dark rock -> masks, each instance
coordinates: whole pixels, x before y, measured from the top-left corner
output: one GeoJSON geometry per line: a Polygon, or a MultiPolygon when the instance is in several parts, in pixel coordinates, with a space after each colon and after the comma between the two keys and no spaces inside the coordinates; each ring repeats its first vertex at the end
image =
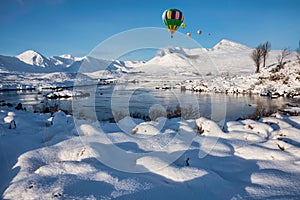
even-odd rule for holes
{"type": "Polygon", "coordinates": [[[23,107],[21,103],[17,103],[19,104],[14,108],[17,110],[23,110],[23,107]]]}

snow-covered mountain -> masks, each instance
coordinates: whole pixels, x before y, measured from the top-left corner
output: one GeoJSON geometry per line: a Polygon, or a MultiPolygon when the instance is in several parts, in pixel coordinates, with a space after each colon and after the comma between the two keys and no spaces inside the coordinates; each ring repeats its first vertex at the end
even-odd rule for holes
{"type": "MultiPolygon", "coordinates": [[[[163,75],[161,74],[170,75],[177,75],[179,74],[187,76],[211,74],[218,74],[223,72],[238,73],[249,73],[254,72],[254,67],[253,62],[250,57],[252,49],[244,45],[224,39],[222,40],[211,49],[201,48],[192,49],[188,49],[177,47],[171,47],[159,50],[159,51],[155,57],[147,62],[143,65],[135,69],[137,71],[143,72],[150,75],[150,74],[163,75]]],[[[269,61],[271,63],[275,62],[274,59],[269,61]]]]}
{"type": "Polygon", "coordinates": [[[193,76],[198,75],[202,73],[207,73],[211,71],[210,66],[214,65],[208,58],[206,49],[187,49],[179,47],[167,47],[169,48],[160,49],[155,57],[139,66],[133,69],[134,72],[138,72],[143,73],[143,76],[152,76],[156,77],[163,76],[193,76]]]}
{"type": "Polygon", "coordinates": [[[246,51],[251,50],[251,48],[246,46],[247,45],[245,45],[235,42],[225,39],[222,40],[214,46],[211,50],[218,51],[227,51],[225,52],[234,51],[232,52],[239,51],[246,51]]]}
{"type": "MultiPolygon", "coordinates": [[[[83,72],[93,72],[101,70],[107,70],[117,72],[122,72],[134,74],[143,73],[144,76],[195,76],[208,74],[231,73],[253,73],[255,69],[253,62],[250,56],[253,49],[242,44],[224,39],[210,49],[202,48],[192,49],[188,49],[180,47],[169,47],[159,50],[155,56],[147,62],[139,61],[121,61],[117,60],[113,61],[99,59],[89,56],[81,57],[81,58],[66,54],[58,56],[53,56],[48,58],[37,52],[32,50],[28,50],[21,54],[14,57],[10,56],[0,56],[0,71],[5,71],[10,72],[14,71],[21,72],[35,72],[39,73],[58,72],[77,72],[81,66],[85,66],[83,72]]],[[[266,64],[271,65],[277,62],[276,57],[279,55],[280,51],[272,50],[270,53],[266,64]]]]}
{"type": "Polygon", "coordinates": [[[147,64],[152,64],[164,66],[169,66],[176,63],[176,66],[180,66],[184,67],[189,66],[192,64],[188,61],[192,58],[188,58],[188,50],[180,47],[171,47],[167,48],[159,50],[156,56],[147,62],[147,64]]]}
{"type": "Polygon", "coordinates": [[[58,72],[62,72],[66,71],[68,67],[72,65],[76,62],[80,60],[80,58],[70,57],[68,58],[59,56],[55,56],[48,58],[45,56],[35,51],[31,50],[28,50],[16,56],[0,56],[0,71],[5,72],[18,72],[39,73],[58,72]]]}
{"type": "Polygon", "coordinates": [[[43,67],[43,68],[52,66],[54,63],[51,62],[50,59],[49,59],[37,52],[32,50],[28,50],[16,56],[19,60],[27,64],[36,66],[43,67]]]}
{"type": "Polygon", "coordinates": [[[27,64],[19,60],[18,58],[9,56],[4,56],[0,55],[0,72],[11,72],[15,71],[28,72],[34,72],[36,69],[37,68],[32,65],[27,64]]]}
{"type": "Polygon", "coordinates": [[[74,57],[73,55],[69,54],[62,54],[64,55],[57,56],[53,56],[49,58],[52,63],[57,66],[59,66],[70,67],[74,62],[82,60],[82,58],[74,57]]]}
{"type": "Polygon", "coordinates": [[[82,72],[92,72],[102,70],[114,71],[119,72],[127,72],[131,69],[144,63],[143,61],[122,61],[116,60],[114,61],[99,59],[90,56],[78,57],[73,56],[70,54],[65,54],[58,56],[52,56],[48,58],[37,52],[32,50],[28,50],[16,56],[0,56],[0,72],[18,72],[39,73],[62,72],[77,72],[81,66],[83,68],[82,72]]]}

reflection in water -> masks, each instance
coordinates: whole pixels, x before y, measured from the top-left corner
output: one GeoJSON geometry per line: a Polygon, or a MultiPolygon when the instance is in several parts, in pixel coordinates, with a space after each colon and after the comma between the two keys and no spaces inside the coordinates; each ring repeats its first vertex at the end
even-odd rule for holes
{"type": "MultiPolygon", "coordinates": [[[[114,85],[98,86],[95,94],[90,96],[91,99],[84,98],[76,99],[76,101],[82,101],[80,109],[91,108],[92,104],[87,102],[95,102],[94,110],[96,113],[98,120],[107,120],[113,118],[113,113],[119,112],[126,116],[132,114],[143,116],[149,116],[149,111],[154,107],[158,105],[166,111],[174,110],[178,109],[178,104],[182,108],[191,109],[191,105],[194,110],[198,110],[201,117],[211,118],[215,121],[221,120],[223,115],[228,119],[235,120],[241,118],[245,118],[258,116],[262,116],[270,112],[278,110],[288,102],[299,104],[299,100],[283,98],[273,99],[256,95],[240,95],[199,93],[195,93],[190,91],[181,91],[180,89],[164,90],[157,90],[152,86],[133,84],[120,84],[114,85]]],[[[6,91],[0,93],[0,99],[10,103],[16,104],[20,102],[26,106],[32,106],[40,103],[44,98],[42,95],[50,91],[43,91],[42,94],[35,91],[30,91],[6,91]]],[[[58,100],[48,100],[48,103],[60,105],[58,107],[71,113],[72,109],[72,99],[60,99],[58,100]]],[[[90,88],[86,87],[79,90],[86,92],[88,91],[93,92],[90,88]]]]}
{"type": "Polygon", "coordinates": [[[0,100],[4,100],[7,102],[14,104],[16,104],[20,102],[23,104],[28,105],[33,105],[39,103],[40,103],[41,100],[43,100],[43,96],[42,94],[38,94],[38,92],[34,90],[15,90],[13,91],[4,91],[0,92],[0,100]]]}

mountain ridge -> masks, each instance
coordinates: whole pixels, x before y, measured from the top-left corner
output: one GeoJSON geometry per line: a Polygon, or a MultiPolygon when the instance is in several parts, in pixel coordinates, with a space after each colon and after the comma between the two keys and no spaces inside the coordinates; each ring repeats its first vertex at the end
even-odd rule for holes
{"type": "Polygon", "coordinates": [[[33,50],[26,50],[26,51],[16,56],[15,57],[19,59],[21,61],[27,64],[32,65],[38,66],[41,67],[50,67],[52,64],[50,60],[46,57],[39,53],[33,50]]]}
{"type": "Polygon", "coordinates": [[[232,50],[233,49],[245,50],[249,50],[253,49],[243,44],[236,42],[226,39],[223,39],[219,42],[212,48],[214,50],[225,49],[229,50],[228,49],[232,50]]]}
{"type": "MultiPolygon", "coordinates": [[[[63,54],[59,56],[55,56],[47,57],[36,51],[32,50],[28,50],[16,56],[0,56],[0,71],[5,72],[26,72],[37,73],[60,72],[77,72],[79,69],[83,69],[83,72],[92,72],[101,70],[105,70],[119,72],[135,72],[133,73],[142,72],[149,74],[158,75],[162,73],[167,75],[170,72],[174,72],[174,74],[199,74],[199,72],[195,72],[195,68],[204,73],[213,73],[211,67],[215,68],[214,71],[226,72],[236,72],[243,71],[248,73],[254,71],[254,65],[250,55],[253,49],[245,45],[227,39],[223,39],[210,49],[202,48],[188,49],[180,47],[168,47],[158,50],[157,54],[151,59],[147,61],[128,61],[114,60],[114,61],[99,59],[91,56],[77,57],[70,54],[63,54]]],[[[279,51],[275,50],[271,50],[268,60],[269,64],[274,64],[279,51]]]]}

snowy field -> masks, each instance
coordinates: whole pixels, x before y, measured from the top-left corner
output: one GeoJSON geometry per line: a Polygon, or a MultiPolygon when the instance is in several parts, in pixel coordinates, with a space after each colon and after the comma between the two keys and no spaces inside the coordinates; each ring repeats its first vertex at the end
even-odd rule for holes
{"type": "Polygon", "coordinates": [[[72,116],[67,116],[62,111],[53,115],[34,113],[1,107],[0,112],[0,170],[1,174],[0,185],[2,199],[159,199],[298,199],[300,195],[300,116],[286,116],[278,114],[255,121],[251,120],[231,121],[225,123],[223,127],[207,119],[188,120],[159,118],[155,121],[147,122],[137,119],[133,119],[137,125],[130,123],[131,119],[127,117],[117,123],[101,122],[93,122],[89,120],[76,120],[77,130],[72,116]],[[105,137],[97,131],[101,129],[105,133],[105,137]],[[189,167],[184,163],[189,158],[189,167]],[[179,155],[173,163],[169,161],[179,155]]]}

